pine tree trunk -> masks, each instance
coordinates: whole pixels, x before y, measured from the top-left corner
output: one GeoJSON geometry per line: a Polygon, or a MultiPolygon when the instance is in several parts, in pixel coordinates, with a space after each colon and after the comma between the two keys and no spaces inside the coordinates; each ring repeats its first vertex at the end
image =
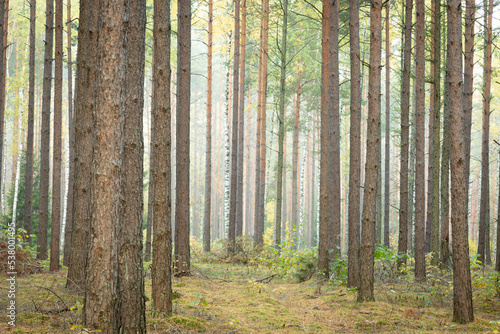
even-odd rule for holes
{"type": "MultiPolygon", "coordinates": [[[[4,199],[5,197],[3,193],[4,186],[3,181],[3,176],[5,172],[4,164],[5,164],[4,156],[4,152],[3,148],[4,146],[5,114],[5,107],[3,103],[5,93],[4,80],[6,74],[4,68],[5,70],[5,57],[6,49],[1,47],[0,54],[0,118],[0,193],[0,201],[2,204],[1,212],[3,215],[5,202],[4,199]]],[[[6,0],[0,0],[0,45],[4,45],[4,32],[6,28],[4,25],[5,17],[5,4],[6,0]]]]}
{"type": "Polygon", "coordinates": [[[189,144],[190,140],[189,132],[190,126],[190,91],[191,59],[191,1],[185,0],[180,0],[178,6],[178,28],[177,63],[178,72],[177,76],[176,145],[176,198],[175,221],[176,226],[175,231],[175,260],[174,271],[176,275],[188,275],[190,270],[190,248],[189,239],[190,233],[189,216],[189,183],[189,176],[190,154],[189,144]]]}
{"type": "MultiPolygon", "coordinates": [[[[32,210],[33,188],[33,148],[34,126],[34,115],[35,71],[35,32],[36,10],[36,0],[32,0],[30,3],[30,30],[29,63],[29,77],[28,100],[28,113],[27,136],[26,159],[25,184],[24,215],[24,228],[28,237],[28,242],[32,245],[30,237],[32,233],[32,210]]],[[[3,146],[3,142],[0,137],[0,146],[3,146]]],[[[0,29],[0,35],[2,32],[0,27],[0,29]]],[[[0,13],[0,20],[2,19],[0,13]]]]}
{"type": "Polygon", "coordinates": [[[439,182],[440,178],[440,130],[441,126],[440,121],[441,115],[440,111],[441,105],[441,84],[440,86],[441,77],[441,4],[439,0],[434,0],[434,13],[433,18],[434,24],[433,28],[434,32],[433,41],[434,48],[433,53],[433,66],[434,70],[433,85],[433,104],[434,115],[433,124],[433,146],[432,150],[433,158],[433,172],[432,177],[433,181],[432,198],[432,217],[431,250],[433,254],[432,260],[432,264],[436,266],[439,262],[439,253],[440,243],[439,228],[440,208],[439,197],[440,186],[439,182]]]}
{"type": "Polygon", "coordinates": [[[40,207],[38,233],[38,244],[39,248],[38,255],[38,259],[44,260],[48,257],[47,242],[48,216],[49,214],[48,208],[49,200],[49,181],[50,165],[49,161],[50,157],[50,113],[51,93],[52,71],[53,28],[53,4],[54,0],[46,0],[45,42],[44,65],[43,88],[42,113],[42,126],[41,147],[40,158],[41,156],[40,169],[40,207]]]}
{"type": "Polygon", "coordinates": [[[211,219],[212,187],[211,189],[212,179],[212,57],[213,23],[213,0],[208,0],[208,62],[207,69],[207,125],[206,129],[207,133],[206,138],[207,142],[206,151],[205,185],[204,221],[203,234],[203,242],[205,252],[210,252],[211,237],[210,233],[211,219]]]}
{"type": "MultiPolygon", "coordinates": [[[[143,127],[144,94],[145,40],[146,18],[146,0],[128,0],[129,10],[127,32],[126,73],[124,87],[126,92],[123,131],[123,163],[121,173],[121,208],[118,232],[118,264],[119,268],[118,291],[121,304],[119,315],[120,330],[124,333],[146,333],[145,294],[142,254],[143,250],[143,236],[142,232],[143,214],[143,164],[144,150],[143,127]]],[[[167,258],[171,253],[171,247],[170,253],[166,252],[162,255],[167,258]]],[[[167,157],[166,162],[170,165],[170,161],[167,157]]],[[[166,216],[170,218],[170,211],[166,216]]],[[[165,86],[169,88],[168,81],[165,86]]]]}
{"type": "Polygon", "coordinates": [[[425,53],[424,47],[425,35],[425,5],[424,0],[416,0],[416,77],[415,81],[416,89],[416,155],[415,218],[415,249],[415,276],[417,281],[422,281],[426,279],[425,256],[424,248],[425,218],[425,108],[424,100],[425,98],[425,53]]]}
{"type": "Polygon", "coordinates": [[[69,266],[71,253],[71,240],[73,216],[73,196],[75,173],[75,165],[74,152],[75,146],[74,135],[75,137],[74,124],[73,97],[73,73],[72,64],[71,41],[71,0],[67,0],[67,48],[68,92],[68,122],[69,144],[69,172],[67,190],[65,229],[64,236],[64,243],[63,266],[69,266]]]}
{"type": "Polygon", "coordinates": [[[90,166],[93,158],[94,144],[92,133],[94,127],[93,114],[96,102],[96,90],[95,85],[97,74],[97,59],[95,51],[97,47],[97,19],[99,10],[98,3],[93,0],[87,0],[80,3],[77,64],[76,80],[74,125],[75,129],[75,177],[73,195],[73,216],[71,242],[71,255],[68,270],[67,286],[83,289],[85,282],[90,222],[90,195],[92,187],[90,166]]]}
{"type": "Polygon", "coordinates": [[[243,185],[244,163],[244,138],[245,124],[244,120],[245,114],[245,72],[246,24],[246,0],[243,0],[241,5],[242,9],[241,20],[241,51],[240,56],[239,91],[238,116],[239,120],[238,125],[238,156],[237,169],[238,167],[237,176],[237,196],[236,219],[236,237],[241,237],[243,234],[243,194],[244,190],[243,185]]]}
{"type": "MultiPolygon", "coordinates": [[[[408,244],[411,244],[411,239],[408,241],[408,222],[411,218],[408,211],[409,197],[408,185],[409,177],[409,172],[408,168],[409,162],[409,137],[410,127],[409,120],[410,98],[410,83],[411,61],[411,36],[413,0],[405,0],[405,9],[404,30],[403,34],[404,38],[403,59],[403,69],[401,85],[401,149],[400,172],[400,197],[399,220],[398,254],[406,254],[409,249],[408,244]]],[[[402,257],[398,262],[398,267],[407,262],[406,258],[402,257]]]]}
{"type": "Polygon", "coordinates": [[[446,72],[444,86],[443,111],[443,136],[442,153],[441,176],[441,240],[440,249],[441,255],[440,259],[442,267],[450,263],[450,253],[449,249],[450,237],[449,229],[450,221],[449,213],[450,205],[449,201],[450,199],[449,187],[450,183],[450,122],[449,97],[449,69],[450,71],[449,55],[447,51],[446,72]]]}
{"type": "Polygon", "coordinates": [[[350,1],[349,5],[350,17],[349,23],[350,33],[350,61],[351,79],[350,102],[350,147],[349,170],[349,190],[348,223],[349,227],[348,238],[348,280],[347,285],[350,287],[357,287],[359,282],[359,258],[360,236],[360,190],[361,184],[360,180],[361,166],[360,159],[361,141],[360,137],[361,129],[361,83],[360,60],[359,25],[359,1],[350,1]]]}
{"type": "Polygon", "coordinates": [[[462,103],[463,99],[462,80],[462,49],[461,4],[459,0],[447,0],[447,19],[449,47],[449,95],[450,123],[452,140],[450,149],[451,181],[452,207],[451,216],[453,239],[453,283],[454,291],[453,304],[454,308],[453,321],[460,323],[468,323],[474,320],[473,311],[471,281],[469,253],[467,221],[468,208],[466,207],[468,190],[466,182],[466,167],[464,162],[466,158],[465,145],[465,128],[462,103]]]}
{"type": "Polygon", "coordinates": [[[491,67],[492,57],[492,19],[493,1],[489,0],[489,4],[485,3],[485,13],[489,13],[485,17],[485,39],[483,76],[484,80],[483,89],[483,102],[482,145],[481,176],[481,189],[480,212],[479,229],[478,252],[478,260],[483,264],[491,264],[489,245],[490,203],[489,192],[489,139],[490,117],[491,83],[491,75],[492,71],[491,67]]]}
{"type": "Polygon", "coordinates": [[[228,40],[228,46],[226,60],[227,58],[226,86],[225,84],[224,126],[224,192],[223,201],[224,225],[223,234],[224,238],[227,238],[229,227],[229,216],[230,212],[229,208],[230,200],[230,146],[229,135],[230,131],[229,124],[229,111],[230,75],[230,59],[231,43],[232,41],[230,32],[228,40]]]}
{"type": "Polygon", "coordinates": [[[293,230],[294,226],[298,226],[298,189],[299,185],[298,176],[298,162],[299,140],[299,132],[300,110],[300,75],[298,75],[298,81],[296,97],[294,121],[292,151],[292,204],[291,208],[292,212],[291,218],[289,226],[290,235],[293,236],[294,234],[293,230]]]}
{"type": "Polygon", "coordinates": [[[374,277],[374,248],[375,236],[374,236],[376,217],[377,178],[379,169],[378,160],[380,148],[380,97],[381,59],[381,20],[382,2],[378,0],[371,1],[370,14],[370,56],[369,79],[367,132],[366,145],[367,152],[365,172],[364,198],[363,203],[362,230],[362,235],[360,253],[360,278],[358,294],[358,301],[362,302],[374,300],[374,291],[373,287],[374,277]]]}
{"type": "Polygon", "coordinates": [[[171,189],[171,118],[170,83],[171,77],[170,52],[171,30],[170,21],[170,0],[156,1],[154,9],[153,46],[154,51],[153,76],[152,126],[152,159],[153,173],[152,177],[153,183],[152,187],[153,205],[152,217],[153,233],[152,291],[153,309],[166,314],[172,313],[172,304],[171,293],[172,289],[171,276],[172,261],[171,256],[172,250],[171,212],[172,208],[171,189]]]}
{"type": "MultiPolygon", "coordinates": [[[[276,178],[277,182],[276,195],[276,212],[274,244],[277,248],[281,243],[281,230],[283,190],[283,173],[285,126],[285,97],[286,85],[287,47],[287,37],[288,5],[288,0],[283,0],[283,15],[281,41],[280,52],[281,50],[280,77],[279,113],[278,120],[279,127],[278,130],[278,150],[277,173],[276,178]]],[[[299,79],[300,77],[300,69],[299,71],[299,79]]],[[[299,86],[300,84],[300,78],[299,80],[299,86]]]]}
{"type": "Polygon", "coordinates": [[[62,77],[63,67],[62,63],[63,59],[63,0],[56,0],[55,17],[55,75],[54,80],[55,84],[54,89],[54,122],[53,127],[54,131],[53,136],[53,154],[52,205],[52,217],[51,240],[50,263],[50,271],[55,271],[59,270],[60,251],[61,213],[62,188],[61,185],[62,153],[62,77]]]}
{"type": "MultiPolygon", "coordinates": [[[[154,203],[154,160],[155,162],[154,153],[154,142],[152,138],[154,131],[154,119],[153,112],[154,88],[154,81],[153,79],[154,75],[152,72],[151,77],[151,113],[149,118],[150,122],[149,127],[149,169],[148,192],[148,210],[146,234],[145,252],[144,259],[145,262],[149,262],[153,259],[151,257],[152,251],[152,229],[153,225],[154,203]]],[[[155,62],[154,51],[154,42],[152,48],[153,53],[152,58],[152,64],[156,63],[155,62]]],[[[151,67],[151,73],[153,70],[151,67]]]]}
{"type": "Polygon", "coordinates": [[[389,240],[389,222],[390,188],[390,59],[391,53],[390,48],[389,7],[389,1],[386,4],[386,25],[385,50],[386,62],[385,67],[386,71],[385,88],[386,90],[385,95],[385,105],[386,109],[385,122],[385,172],[384,183],[385,181],[384,198],[384,245],[388,248],[390,247],[389,240]]]}
{"type": "Polygon", "coordinates": [[[89,51],[96,54],[99,67],[95,83],[96,101],[93,117],[95,123],[93,132],[95,143],[92,164],[92,189],[90,199],[90,234],[92,238],[88,251],[86,283],[86,292],[84,302],[83,323],[85,327],[93,330],[98,329],[105,333],[115,333],[122,327],[121,311],[129,302],[121,297],[118,285],[120,272],[127,269],[119,266],[120,252],[118,238],[120,233],[121,181],[121,174],[123,166],[123,120],[126,109],[126,86],[127,25],[125,20],[126,6],[123,0],[109,0],[99,4],[99,22],[97,26],[98,41],[97,48],[89,51]],[[126,305],[120,305],[120,301],[126,305]]]}

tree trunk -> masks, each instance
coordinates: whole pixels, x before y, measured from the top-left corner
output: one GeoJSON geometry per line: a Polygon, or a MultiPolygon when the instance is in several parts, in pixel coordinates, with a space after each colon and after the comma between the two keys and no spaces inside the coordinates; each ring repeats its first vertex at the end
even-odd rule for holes
{"type": "Polygon", "coordinates": [[[468,323],[474,320],[473,311],[471,281],[469,253],[467,219],[468,210],[466,206],[467,201],[468,187],[466,183],[466,166],[464,162],[466,158],[465,145],[465,128],[462,103],[463,99],[462,80],[462,51],[461,2],[457,0],[447,0],[447,19],[449,47],[449,95],[450,123],[452,140],[450,149],[451,181],[452,207],[451,216],[453,239],[453,280],[454,294],[453,303],[454,307],[453,320],[459,323],[468,323]]]}
{"type": "Polygon", "coordinates": [[[224,104],[224,165],[224,190],[223,203],[224,225],[223,234],[224,238],[228,238],[227,237],[229,226],[229,220],[230,188],[230,144],[229,135],[230,131],[229,124],[229,111],[230,75],[230,60],[231,44],[232,40],[230,31],[228,39],[227,57],[226,55],[227,62],[226,83],[225,87],[224,104]]]}
{"type": "MultiPolygon", "coordinates": [[[[145,253],[144,258],[144,262],[150,262],[152,258],[151,259],[152,249],[152,229],[153,225],[154,203],[154,160],[155,162],[154,153],[154,143],[152,139],[152,135],[154,131],[154,119],[153,112],[154,88],[154,77],[153,70],[151,67],[151,113],[149,118],[150,122],[149,127],[149,169],[148,192],[148,211],[146,233],[145,253]]],[[[152,48],[153,53],[152,58],[152,64],[156,63],[155,62],[154,51],[154,42],[152,48]]]]}
{"type": "Polygon", "coordinates": [[[389,240],[389,218],[390,196],[390,58],[391,54],[390,49],[389,7],[389,1],[386,4],[386,25],[385,50],[386,62],[385,67],[386,71],[385,88],[386,90],[385,95],[385,105],[386,109],[385,122],[385,175],[384,180],[385,184],[384,195],[384,245],[388,248],[390,247],[389,240]]]}
{"type": "Polygon", "coordinates": [[[433,158],[433,172],[432,177],[433,181],[432,198],[432,217],[431,250],[433,254],[432,260],[432,264],[436,266],[439,262],[439,252],[440,246],[439,227],[440,209],[439,196],[440,186],[439,181],[440,173],[440,130],[441,126],[440,122],[441,94],[440,95],[441,87],[440,83],[441,79],[441,4],[439,0],[433,0],[434,10],[433,20],[434,24],[433,28],[434,32],[433,41],[434,48],[433,53],[433,65],[434,70],[433,85],[433,108],[434,112],[433,127],[433,146],[432,150],[433,158]]]}
{"type": "MultiPolygon", "coordinates": [[[[36,0],[32,0],[30,3],[30,23],[29,70],[28,114],[27,135],[26,160],[25,183],[24,216],[24,228],[28,237],[28,240],[31,245],[32,223],[32,210],[33,188],[33,147],[34,125],[35,71],[35,32],[36,10],[36,0]]],[[[0,137],[0,146],[3,146],[3,141],[0,137]]],[[[0,28],[0,34],[3,33],[2,28],[0,28]]],[[[0,20],[2,20],[1,13],[0,15],[0,20]]],[[[0,157],[0,165],[2,159],[0,157]]],[[[0,155],[2,154],[0,148],[0,155]]],[[[4,4],[0,4],[1,7],[4,4]]]]}
{"type": "MultiPolygon", "coordinates": [[[[3,184],[3,173],[5,172],[4,167],[5,162],[4,157],[4,136],[5,120],[4,122],[5,105],[1,102],[4,101],[5,90],[4,79],[6,74],[4,68],[5,70],[5,57],[6,49],[1,47],[0,54],[0,85],[2,85],[0,88],[0,192],[2,192],[0,195],[0,202],[2,202],[2,213],[3,215],[4,203],[5,203],[3,194],[2,190],[4,185],[3,184]]],[[[6,0],[0,0],[0,45],[4,45],[4,32],[6,27],[4,26],[5,16],[5,4],[6,0]]]]}
{"type": "Polygon", "coordinates": [[[449,73],[450,67],[448,51],[447,51],[446,69],[443,105],[443,136],[442,153],[441,176],[441,243],[440,247],[441,255],[440,261],[442,267],[450,263],[450,258],[449,245],[450,239],[449,228],[450,220],[449,213],[450,205],[449,201],[450,197],[449,191],[450,171],[450,121],[449,98],[449,73]]]}
{"type": "Polygon", "coordinates": [[[361,168],[360,159],[361,139],[360,141],[361,125],[361,83],[360,60],[359,29],[359,0],[357,1],[350,1],[349,5],[350,17],[349,23],[350,33],[350,61],[351,79],[350,102],[350,147],[349,170],[349,193],[348,222],[349,228],[348,239],[348,280],[347,285],[350,287],[357,287],[359,282],[359,258],[360,236],[360,186],[361,188],[360,176],[361,168]]]}
{"type": "Polygon", "coordinates": [[[238,125],[238,135],[237,180],[237,191],[236,224],[236,237],[241,237],[243,234],[243,192],[244,190],[243,185],[244,163],[244,136],[245,126],[244,122],[245,112],[245,70],[246,26],[246,0],[242,0],[241,29],[241,41],[240,68],[239,79],[238,116],[239,120],[238,125]]]}
{"type": "Polygon", "coordinates": [[[415,218],[415,249],[415,275],[417,281],[424,281],[426,276],[424,244],[425,222],[425,108],[425,53],[424,47],[425,35],[425,5],[424,0],[416,0],[416,77],[415,81],[416,89],[416,155],[415,218]]]}
{"type": "Polygon", "coordinates": [[[71,42],[71,0],[67,0],[67,48],[68,92],[68,115],[69,149],[69,172],[67,190],[66,216],[65,225],[64,243],[63,266],[69,266],[71,253],[71,240],[73,216],[73,194],[75,173],[74,152],[75,146],[74,135],[75,137],[74,124],[73,97],[73,72],[72,65],[71,42]]]}
{"type": "MultiPolygon", "coordinates": [[[[410,98],[410,83],[411,61],[411,36],[413,0],[405,0],[405,6],[404,37],[403,62],[403,69],[401,87],[401,149],[400,172],[400,197],[399,220],[399,227],[398,250],[399,255],[405,254],[409,251],[408,242],[412,240],[408,240],[408,226],[409,216],[408,212],[409,196],[408,190],[409,172],[408,168],[409,160],[409,137],[410,127],[409,120],[410,98]]],[[[406,258],[404,257],[398,261],[398,267],[407,262],[406,258]]]]}
{"type": "Polygon", "coordinates": [[[62,146],[62,74],[63,70],[62,66],[63,56],[63,0],[56,0],[55,17],[55,79],[54,96],[53,153],[52,205],[52,217],[51,240],[50,263],[50,271],[59,271],[60,249],[60,242],[61,206],[62,194],[61,190],[62,146]]]}
{"type": "Polygon", "coordinates": [[[481,189],[480,212],[479,230],[478,251],[478,259],[483,265],[492,263],[489,254],[489,226],[490,222],[489,175],[489,139],[490,117],[491,83],[491,75],[492,71],[491,67],[492,57],[492,19],[493,1],[489,0],[489,5],[485,2],[485,29],[484,67],[483,102],[482,144],[481,177],[481,189]]]}
{"type": "MultiPolygon", "coordinates": [[[[283,16],[281,40],[280,52],[281,57],[280,72],[280,84],[279,107],[279,111],[278,122],[279,126],[278,133],[278,150],[277,173],[276,178],[277,182],[276,195],[276,213],[274,243],[277,248],[281,243],[281,228],[282,210],[283,188],[283,166],[284,156],[285,118],[285,102],[286,80],[287,54],[286,56],[287,48],[287,37],[288,5],[288,0],[283,0],[283,16]]],[[[300,69],[299,71],[299,79],[300,77],[300,69]]],[[[300,78],[299,80],[299,86],[300,84],[300,78]]]]}
{"type": "Polygon", "coordinates": [[[189,214],[190,210],[189,205],[189,178],[190,150],[189,146],[190,138],[189,134],[190,124],[190,101],[191,51],[191,1],[185,0],[180,0],[178,6],[178,31],[177,60],[178,72],[177,76],[176,127],[176,191],[175,228],[175,260],[174,271],[176,275],[188,275],[190,270],[190,248],[189,239],[190,233],[189,214]]]}
{"type": "Polygon", "coordinates": [[[374,301],[374,293],[373,289],[374,275],[374,244],[375,238],[374,234],[376,218],[376,212],[377,178],[379,166],[378,159],[380,148],[380,97],[381,57],[381,18],[382,2],[378,0],[371,1],[370,14],[370,56],[369,79],[368,104],[367,137],[366,141],[367,153],[366,161],[362,225],[362,236],[360,253],[360,281],[358,293],[358,301],[362,302],[367,301],[374,301]]]}
{"type": "Polygon", "coordinates": [[[153,86],[152,124],[154,124],[152,135],[152,145],[153,185],[153,210],[152,214],[153,230],[152,295],[154,309],[169,315],[172,311],[172,301],[171,297],[172,289],[171,283],[172,253],[171,208],[171,118],[170,83],[171,76],[170,53],[171,30],[170,21],[170,0],[155,1],[154,15],[153,40],[154,45],[153,86]]]}
{"type": "Polygon", "coordinates": [[[48,254],[47,245],[48,213],[49,194],[50,152],[50,113],[51,93],[52,71],[53,30],[53,4],[54,0],[46,0],[45,42],[44,65],[43,90],[42,111],[42,127],[41,150],[40,155],[41,159],[40,166],[40,207],[38,233],[38,247],[39,245],[38,259],[42,260],[47,259],[48,254]]]}
{"type": "Polygon", "coordinates": [[[299,185],[298,176],[298,162],[299,140],[299,132],[300,110],[300,94],[301,96],[300,87],[300,76],[301,72],[299,70],[295,107],[294,125],[293,132],[292,155],[292,202],[291,211],[292,209],[291,220],[289,226],[290,236],[292,236],[296,233],[293,232],[294,226],[298,226],[298,189],[299,185]]]}
{"type": "Polygon", "coordinates": [[[238,109],[239,101],[239,76],[240,36],[240,0],[235,0],[234,13],[235,17],[234,22],[235,27],[234,42],[233,73],[232,112],[231,145],[231,162],[230,185],[230,211],[228,237],[228,252],[233,254],[235,248],[237,209],[237,200],[238,196],[237,192],[238,170],[238,153],[240,149],[238,143],[239,107],[238,109]]]}
{"type": "Polygon", "coordinates": [[[80,3],[77,64],[76,80],[74,125],[75,129],[75,151],[74,155],[75,173],[75,178],[73,194],[73,216],[71,242],[71,255],[68,270],[67,286],[83,289],[85,283],[90,217],[91,172],[90,166],[93,158],[94,144],[92,133],[94,127],[93,114],[96,103],[96,89],[95,84],[97,76],[97,56],[95,52],[97,48],[97,27],[99,8],[98,3],[93,0],[87,0],[80,3]]]}
{"type": "MultiPolygon", "coordinates": [[[[128,0],[129,10],[127,32],[126,73],[124,87],[126,92],[123,131],[123,163],[121,173],[121,216],[117,233],[118,237],[118,264],[119,268],[118,287],[118,292],[121,303],[119,315],[120,330],[124,333],[146,333],[145,293],[142,254],[143,248],[142,240],[143,206],[143,164],[144,150],[143,127],[144,93],[145,41],[146,17],[146,0],[128,0]]],[[[171,253],[171,247],[163,254],[166,259],[171,253]]],[[[170,165],[170,159],[166,158],[166,163],[170,165]]],[[[170,218],[170,211],[165,215],[170,218]]],[[[167,80],[165,87],[169,87],[167,80]]]]}
{"type": "Polygon", "coordinates": [[[204,249],[206,252],[210,252],[210,248],[211,238],[210,233],[211,219],[211,200],[212,192],[211,188],[212,178],[212,57],[213,23],[213,0],[208,0],[208,62],[207,69],[207,125],[206,129],[207,133],[206,138],[207,142],[206,151],[205,185],[204,221],[203,234],[203,239],[204,249]]]}
{"type": "Polygon", "coordinates": [[[123,165],[123,119],[126,108],[127,94],[125,82],[126,78],[127,33],[126,28],[126,3],[122,0],[109,0],[98,5],[99,21],[97,28],[98,39],[97,48],[89,51],[97,55],[98,71],[95,82],[96,100],[93,114],[95,143],[92,165],[92,189],[90,199],[90,233],[93,241],[89,244],[83,319],[84,327],[94,330],[99,329],[106,333],[116,333],[121,326],[121,311],[126,305],[120,305],[119,301],[128,304],[128,300],[123,300],[119,290],[119,271],[128,269],[119,267],[120,254],[118,236],[120,232],[121,176],[123,165]]]}

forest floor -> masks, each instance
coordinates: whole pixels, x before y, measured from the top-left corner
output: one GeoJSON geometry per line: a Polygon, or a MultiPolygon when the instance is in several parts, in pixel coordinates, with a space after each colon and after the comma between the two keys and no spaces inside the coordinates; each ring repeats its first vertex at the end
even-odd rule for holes
{"type": "MultiPolygon", "coordinates": [[[[266,266],[254,266],[225,263],[204,263],[193,261],[191,277],[173,278],[174,310],[172,317],[159,316],[151,313],[151,301],[147,301],[147,324],[149,333],[431,333],[451,332],[460,333],[476,332],[497,333],[500,326],[500,294],[485,294],[487,282],[477,281],[474,287],[475,322],[466,325],[452,323],[452,290],[450,284],[437,284],[448,279],[434,275],[423,285],[401,280],[388,283],[379,283],[375,285],[376,302],[356,303],[356,291],[347,290],[345,286],[331,285],[313,278],[302,283],[274,276],[266,266]]],[[[44,272],[17,278],[17,322],[14,328],[8,326],[5,312],[7,303],[7,287],[5,275],[0,275],[2,294],[0,298],[0,333],[78,333],[83,330],[80,323],[83,296],[65,289],[65,270],[55,273],[44,272]]],[[[146,276],[146,294],[150,299],[151,289],[151,278],[146,276]]]]}

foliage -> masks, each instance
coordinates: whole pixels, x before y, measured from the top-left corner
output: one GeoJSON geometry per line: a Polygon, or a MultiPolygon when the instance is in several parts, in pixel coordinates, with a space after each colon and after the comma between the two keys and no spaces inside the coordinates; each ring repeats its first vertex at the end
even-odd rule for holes
{"type": "Polygon", "coordinates": [[[400,254],[395,250],[387,247],[383,245],[378,245],[375,249],[374,257],[375,259],[375,277],[384,282],[396,278],[398,274],[397,265],[398,261],[404,258],[409,259],[408,254],[400,254]]]}

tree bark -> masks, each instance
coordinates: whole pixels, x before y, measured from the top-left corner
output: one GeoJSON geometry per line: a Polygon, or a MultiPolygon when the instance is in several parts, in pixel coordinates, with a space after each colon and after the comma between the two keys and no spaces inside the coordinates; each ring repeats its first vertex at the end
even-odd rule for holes
{"type": "Polygon", "coordinates": [[[416,0],[416,78],[415,82],[416,88],[416,163],[415,210],[415,249],[415,275],[417,281],[424,281],[426,276],[424,244],[425,222],[425,108],[424,100],[425,98],[425,53],[424,47],[425,33],[425,5],[424,0],[416,0]]]}
{"type": "Polygon", "coordinates": [[[443,105],[443,136],[442,153],[441,176],[441,243],[440,247],[441,255],[440,261],[442,267],[450,263],[450,256],[449,247],[450,235],[449,231],[450,219],[449,215],[450,203],[449,204],[450,196],[449,192],[450,170],[450,121],[449,98],[449,73],[450,67],[448,51],[447,51],[446,69],[443,105]]]}
{"type": "Polygon", "coordinates": [[[177,75],[176,130],[176,186],[175,233],[175,260],[174,271],[176,275],[188,275],[190,271],[190,250],[189,237],[190,233],[189,214],[189,183],[190,150],[189,146],[190,138],[189,134],[190,124],[190,86],[191,64],[191,1],[185,0],[180,0],[178,6],[178,20],[177,65],[178,71],[177,75]]]}
{"type": "Polygon", "coordinates": [[[95,143],[92,164],[90,207],[90,233],[92,237],[88,252],[86,283],[86,292],[84,301],[83,322],[85,327],[93,330],[98,329],[105,333],[115,333],[122,326],[120,313],[124,306],[119,303],[128,303],[128,301],[123,301],[118,287],[120,270],[119,261],[121,249],[119,249],[118,234],[120,233],[121,175],[123,167],[123,139],[124,113],[126,109],[126,76],[127,34],[126,29],[128,25],[125,2],[121,0],[107,0],[98,5],[97,48],[89,51],[96,54],[98,70],[95,83],[96,95],[96,102],[93,114],[95,143]]]}
{"type": "MultiPolygon", "coordinates": [[[[5,119],[4,121],[5,105],[1,102],[4,101],[5,91],[5,86],[4,82],[5,75],[5,57],[6,49],[1,47],[0,54],[0,85],[3,85],[0,88],[0,192],[2,192],[3,187],[4,163],[4,139],[5,119]]],[[[4,32],[6,27],[4,26],[5,16],[5,6],[6,0],[0,0],[0,45],[4,45],[4,32]]],[[[2,215],[3,211],[4,198],[3,194],[4,193],[0,194],[0,199],[2,203],[2,215]]]]}
{"type": "Polygon", "coordinates": [[[447,21],[449,45],[449,101],[451,134],[452,138],[450,150],[451,180],[452,207],[451,216],[453,239],[453,285],[454,289],[453,306],[453,321],[460,323],[468,323],[474,320],[473,311],[471,281],[469,253],[467,220],[468,210],[466,206],[468,193],[468,186],[466,182],[466,175],[465,128],[462,103],[463,99],[462,59],[461,4],[460,0],[447,0],[447,21]]]}
{"type": "Polygon", "coordinates": [[[51,240],[50,267],[50,271],[55,271],[59,270],[60,248],[61,203],[62,197],[61,187],[62,149],[62,74],[63,42],[63,4],[62,0],[56,0],[55,17],[55,63],[54,110],[53,156],[52,203],[52,217],[51,240]]]}
{"type": "Polygon", "coordinates": [[[71,0],[67,0],[67,48],[68,92],[68,122],[69,144],[69,173],[67,191],[66,215],[64,241],[63,266],[69,266],[71,253],[71,240],[73,216],[73,192],[75,172],[74,155],[75,143],[74,138],[75,134],[74,129],[73,89],[73,73],[72,64],[71,41],[71,0]]]}
{"type": "MultiPolygon", "coordinates": [[[[28,100],[28,113],[27,136],[26,159],[25,184],[24,215],[24,227],[28,238],[28,242],[32,244],[31,240],[32,228],[32,210],[33,188],[33,148],[34,126],[34,109],[35,87],[35,34],[36,12],[36,0],[32,0],[30,3],[30,11],[29,64],[29,77],[28,100]]],[[[0,146],[3,146],[3,141],[0,137],[0,146]]],[[[3,33],[2,28],[0,28],[0,34],[3,33]]],[[[2,20],[2,16],[0,13],[0,20],[2,20]]],[[[2,160],[0,156],[0,165],[2,160]]],[[[0,180],[1,178],[1,169],[0,171],[0,180]]],[[[4,4],[0,3],[0,7],[4,4]]],[[[1,188],[1,180],[0,182],[0,190],[1,188]]],[[[0,155],[2,154],[0,148],[0,155]]]]}
{"type": "MultiPolygon", "coordinates": [[[[403,69],[401,85],[401,149],[400,172],[400,197],[399,220],[398,254],[402,255],[407,253],[409,249],[408,244],[408,223],[409,217],[408,213],[409,195],[408,190],[409,172],[408,168],[409,162],[409,137],[410,127],[409,120],[410,98],[410,83],[411,61],[411,40],[412,14],[413,0],[405,0],[405,7],[404,36],[403,63],[403,69]]],[[[398,262],[398,267],[407,262],[406,258],[402,257],[398,262]]]]}
{"type": "Polygon", "coordinates": [[[362,236],[360,253],[360,280],[357,300],[361,302],[368,301],[374,301],[374,293],[373,289],[374,275],[374,252],[376,212],[377,178],[379,166],[378,159],[380,148],[380,108],[381,46],[381,18],[382,2],[378,0],[371,1],[370,12],[370,56],[369,79],[367,132],[366,146],[367,152],[365,172],[364,198],[363,203],[362,230],[362,236]]]}
{"type": "MultiPolygon", "coordinates": [[[[118,292],[121,303],[119,318],[120,330],[124,333],[146,333],[145,293],[142,254],[143,250],[142,240],[143,206],[143,164],[144,150],[143,127],[144,93],[145,41],[146,17],[146,0],[128,0],[129,9],[127,32],[126,70],[124,87],[126,92],[123,131],[123,163],[121,171],[121,205],[120,220],[118,230],[118,264],[119,268],[118,287],[118,292]]],[[[172,253],[170,248],[170,253],[166,253],[162,256],[166,257],[172,253]]],[[[170,159],[164,159],[169,163],[170,159]]]]}
{"type": "Polygon", "coordinates": [[[41,150],[40,155],[41,159],[40,166],[40,204],[38,240],[39,251],[37,257],[42,260],[47,259],[48,254],[47,245],[48,214],[48,206],[50,163],[49,164],[50,154],[50,113],[51,93],[52,71],[53,28],[53,6],[54,0],[46,0],[45,42],[44,65],[43,88],[42,113],[42,123],[41,150]]]}
{"type": "Polygon", "coordinates": [[[390,49],[389,7],[389,1],[386,4],[386,14],[385,18],[386,22],[385,52],[386,60],[385,65],[386,69],[385,90],[386,88],[385,97],[385,105],[386,109],[385,120],[385,172],[384,183],[385,181],[384,198],[384,245],[388,248],[390,247],[389,238],[389,222],[390,192],[390,58],[391,54],[390,49]]]}
{"type": "Polygon", "coordinates": [[[493,1],[489,0],[489,5],[485,2],[485,29],[485,39],[483,76],[484,80],[483,89],[482,141],[481,180],[481,191],[480,210],[479,229],[478,252],[478,259],[483,265],[487,264],[491,264],[491,259],[489,255],[489,239],[490,209],[489,170],[489,139],[490,117],[491,83],[491,75],[492,71],[491,67],[492,57],[492,19],[493,1]]]}
{"type": "Polygon", "coordinates": [[[208,53],[207,76],[207,121],[206,132],[207,130],[206,138],[207,142],[206,151],[205,185],[204,221],[203,234],[203,242],[205,252],[210,252],[211,237],[210,233],[211,221],[211,204],[212,190],[211,186],[212,180],[212,61],[213,25],[213,0],[208,0],[208,53]]]}

